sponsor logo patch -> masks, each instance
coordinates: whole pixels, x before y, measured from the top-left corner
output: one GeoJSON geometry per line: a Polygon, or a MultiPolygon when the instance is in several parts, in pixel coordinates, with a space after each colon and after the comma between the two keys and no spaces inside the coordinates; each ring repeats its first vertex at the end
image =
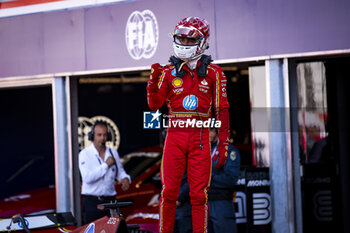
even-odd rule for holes
{"type": "Polygon", "coordinates": [[[195,110],[197,108],[198,104],[198,98],[194,95],[189,95],[185,97],[183,101],[183,107],[187,110],[195,110]]]}
{"type": "Polygon", "coordinates": [[[180,94],[183,90],[183,88],[179,88],[177,89],[173,89],[173,92],[176,94],[180,94]]]}
{"type": "Polygon", "coordinates": [[[184,81],[180,78],[176,78],[174,79],[173,79],[172,83],[175,88],[178,88],[182,86],[183,82],[184,81]]]}
{"type": "Polygon", "coordinates": [[[207,92],[209,91],[203,88],[199,88],[199,90],[205,93],[209,93],[207,92]]]}
{"type": "Polygon", "coordinates": [[[199,84],[199,87],[209,89],[209,88],[210,87],[206,86],[199,84]]]}

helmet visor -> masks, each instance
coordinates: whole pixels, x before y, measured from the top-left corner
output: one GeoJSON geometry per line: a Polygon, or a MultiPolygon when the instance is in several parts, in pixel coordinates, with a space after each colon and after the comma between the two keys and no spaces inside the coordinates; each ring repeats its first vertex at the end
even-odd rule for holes
{"type": "Polygon", "coordinates": [[[190,37],[185,37],[174,35],[174,42],[179,45],[188,46],[198,45],[200,42],[200,41],[194,38],[190,37]]]}
{"type": "Polygon", "coordinates": [[[203,38],[204,37],[200,31],[192,28],[184,27],[180,27],[174,30],[174,36],[184,37],[188,37],[193,38],[197,40],[199,40],[203,38]]]}

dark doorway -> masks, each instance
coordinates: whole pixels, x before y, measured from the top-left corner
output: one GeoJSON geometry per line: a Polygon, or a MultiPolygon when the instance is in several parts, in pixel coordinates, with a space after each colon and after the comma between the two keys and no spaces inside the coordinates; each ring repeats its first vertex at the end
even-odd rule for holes
{"type": "Polygon", "coordinates": [[[50,185],[54,185],[55,178],[54,161],[53,117],[52,110],[52,93],[51,86],[39,87],[8,89],[0,89],[0,106],[1,110],[0,117],[0,145],[1,149],[0,178],[0,188],[1,186],[0,198],[2,198],[28,190],[50,185]]]}
{"type": "Polygon", "coordinates": [[[336,224],[340,232],[350,232],[350,224],[348,220],[350,219],[350,202],[349,198],[350,194],[350,156],[350,149],[349,145],[350,137],[350,125],[349,121],[350,107],[350,58],[335,58],[326,60],[326,74],[328,86],[329,116],[329,145],[328,149],[330,157],[336,165],[336,173],[340,179],[336,182],[338,186],[336,190],[339,198],[335,202],[335,210],[336,224]]]}
{"type": "Polygon", "coordinates": [[[119,74],[110,74],[102,76],[97,75],[79,78],[78,93],[78,113],[79,117],[84,117],[91,118],[95,116],[105,116],[112,120],[117,126],[120,132],[120,144],[118,151],[121,156],[139,149],[161,144],[161,133],[159,130],[143,129],[143,111],[149,111],[147,103],[146,82],[149,77],[149,72],[139,72],[119,74]]]}
{"type": "Polygon", "coordinates": [[[349,211],[349,183],[350,178],[349,165],[349,154],[350,126],[348,118],[350,111],[350,93],[348,89],[350,85],[350,62],[349,58],[329,58],[321,60],[309,62],[300,62],[297,67],[298,85],[299,107],[298,111],[304,113],[299,115],[299,126],[300,160],[303,170],[301,179],[303,203],[303,220],[304,232],[349,232],[349,224],[348,220],[350,216],[349,211]]]}

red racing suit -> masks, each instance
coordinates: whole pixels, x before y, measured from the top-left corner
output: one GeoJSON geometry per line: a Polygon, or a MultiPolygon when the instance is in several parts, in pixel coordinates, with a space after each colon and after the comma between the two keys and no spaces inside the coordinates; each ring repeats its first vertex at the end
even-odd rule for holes
{"type": "Polygon", "coordinates": [[[180,65],[176,62],[183,62],[173,57],[169,60],[174,63],[162,67],[158,64],[152,65],[152,72],[147,88],[147,94],[148,104],[151,110],[158,110],[166,100],[169,111],[169,126],[165,143],[161,169],[161,173],[162,189],[159,208],[159,232],[173,232],[176,207],[176,202],[179,194],[180,184],[186,169],[187,169],[192,209],[193,232],[207,232],[208,207],[207,202],[207,192],[209,187],[211,174],[211,161],[209,135],[209,128],[194,126],[188,128],[184,128],[171,124],[180,120],[185,121],[188,119],[205,121],[212,117],[211,114],[213,108],[216,120],[221,120],[221,126],[218,130],[218,136],[221,143],[218,148],[219,154],[218,154],[221,165],[226,161],[229,136],[229,114],[228,110],[229,106],[227,99],[226,86],[227,80],[221,68],[217,65],[209,63],[211,60],[209,56],[203,55],[202,58],[209,58],[199,60],[196,69],[192,70],[185,64],[180,65]]]}

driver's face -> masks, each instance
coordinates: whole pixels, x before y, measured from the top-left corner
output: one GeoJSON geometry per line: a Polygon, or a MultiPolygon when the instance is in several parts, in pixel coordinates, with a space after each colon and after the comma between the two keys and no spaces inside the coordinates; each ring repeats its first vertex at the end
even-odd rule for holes
{"type": "Polygon", "coordinates": [[[197,42],[197,40],[193,38],[182,37],[178,37],[176,38],[178,42],[182,45],[195,45],[197,42]]]}
{"type": "Polygon", "coordinates": [[[108,130],[106,126],[102,125],[96,125],[94,129],[94,138],[93,142],[95,146],[101,147],[105,146],[107,139],[108,134],[108,130]]]}

